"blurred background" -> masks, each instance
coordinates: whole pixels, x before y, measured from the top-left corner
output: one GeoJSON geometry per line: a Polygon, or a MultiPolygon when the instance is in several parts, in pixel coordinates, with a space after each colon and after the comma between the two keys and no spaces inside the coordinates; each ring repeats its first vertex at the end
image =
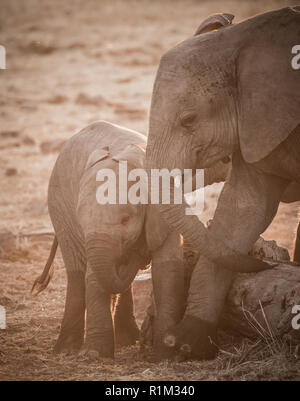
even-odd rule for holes
{"type": "Polygon", "coordinates": [[[0,44],[6,47],[6,70],[0,70],[0,179],[1,183],[0,204],[0,225],[15,230],[32,227],[48,226],[46,200],[48,179],[59,150],[65,140],[94,120],[104,119],[147,134],[148,118],[152,87],[161,54],[177,43],[192,35],[203,19],[214,12],[227,12],[235,15],[234,23],[263,11],[294,4],[290,1],[278,0],[257,1],[253,0],[224,1],[220,0],[72,0],[62,2],[58,0],[0,0],[0,44]]]}
{"type": "MultiPolygon", "coordinates": [[[[16,236],[20,233],[47,230],[52,227],[47,210],[47,189],[49,177],[59,151],[64,141],[93,121],[103,119],[134,129],[147,135],[148,119],[152,87],[161,55],[171,47],[192,35],[202,20],[212,13],[225,12],[235,14],[234,23],[259,13],[290,5],[294,5],[295,1],[273,0],[150,0],[0,0],[0,44],[6,47],[6,70],[0,70],[0,242],[9,232],[16,236]]],[[[27,348],[19,345],[27,341],[41,325],[45,330],[40,333],[38,343],[50,350],[56,335],[64,304],[65,279],[62,259],[58,256],[56,263],[58,269],[48,289],[37,301],[29,298],[28,293],[34,278],[39,274],[48,255],[50,244],[24,243],[12,249],[0,245],[0,303],[12,309],[7,319],[15,338],[10,343],[2,336],[3,345],[10,351],[11,371],[22,372],[26,370],[26,359],[31,358],[30,369],[42,369],[33,352],[26,356],[19,354],[27,348]]],[[[277,217],[265,234],[265,238],[274,239],[292,252],[295,234],[298,203],[290,205],[281,205],[277,217]]],[[[200,219],[206,220],[212,216],[221,187],[221,184],[208,187],[205,198],[205,211],[200,219]]],[[[61,375],[68,371],[65,365],[61,375]]]]}

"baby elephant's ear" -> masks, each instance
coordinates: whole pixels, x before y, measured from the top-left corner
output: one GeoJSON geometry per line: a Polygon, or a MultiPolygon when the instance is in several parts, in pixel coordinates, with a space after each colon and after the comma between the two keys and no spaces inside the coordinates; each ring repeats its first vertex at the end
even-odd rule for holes
{"type": "Polygon", "coordinates": [[[87,169],[94,166],[97,163],[102,160],[103,160],[109,156],[109,148],[107,147],[102,147],[104,148],[94,150],[90,155],[87,162],[86,166],[86,170],[87,169]]]}
{"type": "Polygon", "coordinates": [[[128,163],[129,164],[135,168],[143,168],[144,164],[145,156],[145,149],[144,144],[130,144],[123,150],[116,155],[115,155],[111,158],[116,161],[127,161],[128,163]]]}
{"type": "Polygon", "coordinates": [[[196,31],[194,35],[195,36],[199,35],[200,34],[219,29],[227,26],[231,24],[234,17],[234,15],[225,13],[218,13],[210,16],[202,22],[196,31]]]}

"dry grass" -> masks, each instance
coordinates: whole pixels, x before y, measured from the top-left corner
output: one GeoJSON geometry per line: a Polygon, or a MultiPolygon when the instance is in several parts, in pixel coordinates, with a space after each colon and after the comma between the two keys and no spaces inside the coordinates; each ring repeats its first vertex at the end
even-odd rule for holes
{"type": "Polygon", "coordinates": [[[273,330],[269,323],[263,307],[260,301],[260,307],[265,325],[262,325],[251,312],[244,310],[244,316],[256,334],[256,340],[244,339],[237,345],[233,345],[231,350],[220,349],[217,361],[223,373],[231,377],[238,377],[242,375],[242,379],[246,380],[252,376],[255,370],[255,379],[285,380],[290,379],[300,379],[300,373],[298,371],[300,359],[299,350],[299,346],[292,345],[288,338],[277,338],[274,334],[273,330]]]}
{"type": "MultiPolygon", "coordinates": [[[[40,147],[42,143],[67,139],[90,122],[100,119],[105,119],[146,133],[152,86],[159,59],[163,52],[192,34],[203,18],[214,12],[232,12],[238,20],[260,12],[294,3],[281,0],[258,1],[248,0],[211,1],[181,0],[148,1],[144,0],[87,0],[62,1],[56,0],[2,0],[0,20],[1,44],[7,48],[7,71],[0,70],[0,114],[1,118],[0,137],[0,232],[9,229],[15,234],[25,230],[36,230],[51,227],[46,206],[47,186],[52,167],[58,152],[43,153],[40,147]],[[14,173],[10,175],[6,172],[13,169],[14,173]]],[[[167,380],[217,380],[298,379],[298,361],[284,344],[276,350],[261,338],[259,343],[222,336],[220,355],[215,361],[153,364],[139,359],[138,347],[119,350],[114,361],[91,362],[76,357],[52,356],[52,348],[58,335],[64,304],[66,282],[64,266],[59,253],[56,259],[56,271],[48,289],[37,298],[30,298],[29,293],[34,279],[40,274],[50,249],[50,242],[36,243],[21,243],[19,248],[3,255],[0,261],[0,303],[7,308],[8,330],[0,332],[0,379],[19,380],[67,380],[146,380],[162,379],[167,380]]],[[[278,215],[265,235],[269,239],[274,239],[292,252],[298,205],[281,205],[278,215]]],[[[221,185],[215,185],[206,190],[206,207],[203,220],[212,217],[221,185]]],[[[139,298],[137,308],[137,318],[141,321],[145,305],[139,298]]]]}

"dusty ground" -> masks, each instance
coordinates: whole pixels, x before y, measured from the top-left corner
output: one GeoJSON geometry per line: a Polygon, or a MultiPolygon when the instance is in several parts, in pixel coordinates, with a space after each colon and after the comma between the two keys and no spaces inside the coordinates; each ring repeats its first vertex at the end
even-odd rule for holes
{"type": "MultiPolygon", "coordinates": [[[[193,33],[200,21],[210,13],[223,11],[235,14],[237,20],[267,10],[287,5],[287,1],[170,1],[121,0],[109,1],[75,1],[0,0],[0,44],[5,46],[7,51],[7,70],[0,70],[0,183],[0,233],[8,229],[15,234],[50,228],[51,224],[47,212],[46,200],[48,179],[58,151],[47,153],[47,141],[54,141],[59,148],[60,140],[68,138],[92,121],[105,119],[146,133],[148,112],[153,81],[160,56],[164,51],[193,33]]],[[[48,289],[37,298],[30,298],[29,291],[33,281],[41,271],[49,251],[50,241],[20,241],[18,249],[3,253],[0,262],[0,305],[5,305],[7,312],[7,330],[0,330],[0,380],[73,380],[172,380],[204,380],[299,379],[299,365],[295,357],[284,349],[278,352],[266,349],[253,353],[248,352],[251,344],[246,341],[234,343],[232,338],[225,338],[222,352],[216,361],[154,364],[139,359],[138,346],[117,351],[116,360],[93,363],[77,357],[53,356],[51,351],[57,337],[63,310],[66,284],[64,267],[60,255],[56,259],[56,272],[48,289]]],[[[264,237],[276,240],[292,252],[298,204],[281,206],[278,215],[264,237]]],[[[207,192],[204,220],[212,215],[221,185],[211,187],[207,192]]],[[[138,297],[137,316],[140,322],[144,312],[145,302],[138,297]]]]}

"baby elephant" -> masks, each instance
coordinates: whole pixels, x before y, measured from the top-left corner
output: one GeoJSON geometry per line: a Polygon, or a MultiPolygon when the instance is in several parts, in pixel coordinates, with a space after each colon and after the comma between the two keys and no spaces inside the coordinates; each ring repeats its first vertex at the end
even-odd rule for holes
{"type": "MultiPolygon", "coordinates": [[[[65,309],[59,337],[55,346],[55,352],[67,352],[79,350],[84,342],[85,316],[86,311],[86,332],[84,349],[94,355],[104,357],[114,357],[115,340],[120,345],[134,344],[140,334],[134,318],[131,284],[139,268],[144,268],[152,261],[152,273],[158,313],[155,343],[157,354],[161,354],[160,348],[170,353],[162,344],[162,336],[166,329],[179,321],[184,296],[182,247],[179,233],[171,233],[155,208],[149,205],[118,202],[119,196],[119,161],[127,161],[128,174],[133,168],[142,168],[145,155],[146,137],[141,134],[100,120],[89,126],[70,139],[63,148],[57,160],[50,179],[48,194],[48,208],[55,232],[55,237],[50,255],[43,273],[36,281],[33,287],[38,293],[47,286],[52,274],[51,266],[58,243],[61,250],[67,273],[67,289],[65,309]],[[115,172],[116,180],[116,204],[99,204],[96,194],[101,184],[97,180],[97,173],[105,168],[115,172]],[[112,314],[112,294],[120,294],[114,312],[112,314]]],[[[128,183],[129,190],[133,183],[128,183]]]]}

